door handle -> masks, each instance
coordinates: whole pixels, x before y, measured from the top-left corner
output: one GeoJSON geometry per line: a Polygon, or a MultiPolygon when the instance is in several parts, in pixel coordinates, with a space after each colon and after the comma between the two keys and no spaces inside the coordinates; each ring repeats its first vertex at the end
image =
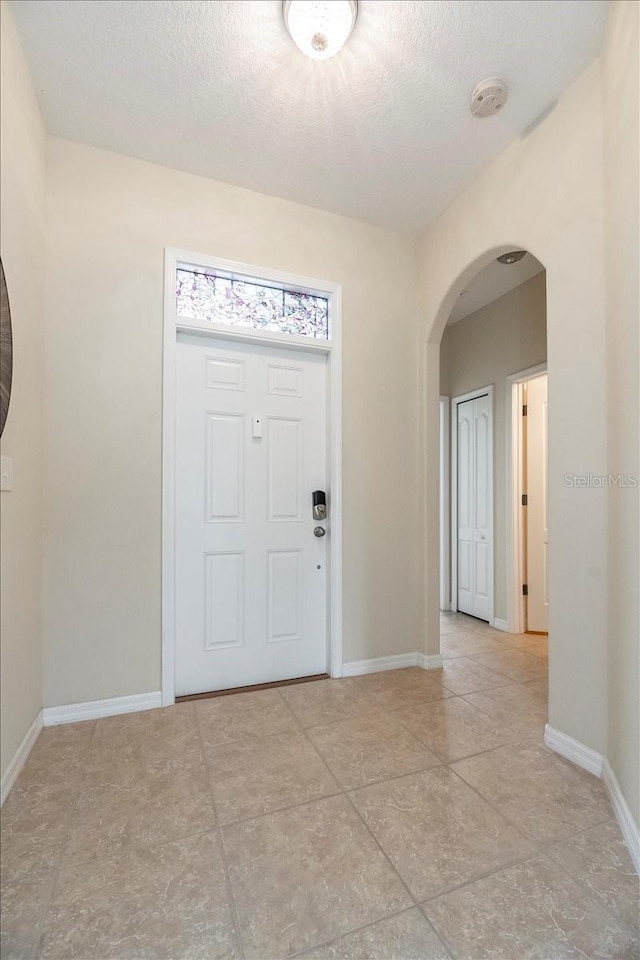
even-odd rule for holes
{"type": "Polygon", "coordinates": [[[326,534],[326,529],[320,526],[316,526],[314,529],[314,536],[318,538],[324,537],[326,534]]]}

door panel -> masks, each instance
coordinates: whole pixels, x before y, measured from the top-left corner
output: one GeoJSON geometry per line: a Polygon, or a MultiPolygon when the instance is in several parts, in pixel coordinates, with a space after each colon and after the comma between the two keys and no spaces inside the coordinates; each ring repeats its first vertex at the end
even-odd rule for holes
{"type": "Polygon", "coordinates": [[[300,420],[268,417],[267,422],[268,456],[268,490],[269,518],[270,522],[285,521],[302,521],[301,509],[303,496],[302,455],[302,424],[300,420]]]}
{"type": "Polygon", "coordinates": [[[526,545],[528,594],[526,603],[527,619],[527,631],[548,632],[548,579],[547,562],[548,540],[547,497],[548,403],[547,398],[547,375],[528,381],[526,388],[527,416],[524,421],[526,426],[526,478],[528,503],[526,509],[526,545]]]}
{"type": "Polygon", "coordinates": [[[327,664],[327,537],[315,538],[311,496],[313,489],[328,489],[326,357],[257,344],[230,344],[203,336],[182,334],[178,337],[176,434],[176,695],[210,691],[326,672],[327,664]]]}
{"type": "Polygon", "coordinates": [[[205,480],[206,502],[206,521],[211,522],[242,522],[244,510],[244,450],[243,446],[244,420],[243,416],[233,416],[207,413],[205,418],[206,472],[205,480]]]}
{"type": "Polygon", "coordinates": [[[492,423],[489,395],[483,396],[457,404],[457,512],[458,537],[457,552],[457,610],[488,621],[491,615],[492,565],[492,536],[491,437],[492,423]]]}
{"type": "Polygon", "coordinates": [[[245,640],[244,619],[245,599],[244,595],[245,575],[245,553],[210,553],[205,555],[205,648],[209,649],[232,646],[242,646],[245,640]]]}

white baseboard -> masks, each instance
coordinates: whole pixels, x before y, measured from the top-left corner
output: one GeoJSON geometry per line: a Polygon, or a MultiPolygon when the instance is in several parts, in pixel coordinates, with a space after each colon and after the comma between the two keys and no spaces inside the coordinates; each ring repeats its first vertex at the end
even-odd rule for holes
{"type": "Polygon", "coordinates": [[[162,706],[162,695],[160,691],[136,695],[124,696],[53,707],[45,707],[43,711],[44,727],[61,724],[105,717],[157,708],[162,706]]]}
{"type": "Polygon", "coordinates": [[[418,652],[417,657],[417,665],[425,670],[436,669],[442,668],[442,658],[440,654],[432,655],[426,655],[418,652]]]}
{"type": "Polygon", "coordinates": [[[546,724],[544,738],[545,745],[558,754],[598,777],[602,779],[605,758],[599,753],[571,737],[546,724]]]}
{"type": "Polygon", "coordinates": [[[545,728],[544,742],[550,749],[589,772],[602,779],[610,798],[615,815],[628,848],[636,871],[640,874],[640,828],[633,817],[614,773],[607,758],[571,737],[551,727],[547,724],[545,728]]]}
{"type": "Polygon", "coordinates": [[[494,618],[492,625],[496,629],[505,632],[511,632],[508,621],[498,618],[494,618]]]}
{"type": "Polygon", "coordinates": [[[25,764],[43,728],[43,711],[40,710],[34,720],[2,776],[0,787],[0,806],[3,805],[9,793],[25,764]]]}
{"type": "Polygon", "coordinates": [[[404,654],[385,656],[367,660],[347,662],[343,664],[343,676],[347,677],[417,666],[425,670],[442,668],[442,659],[440,655],[427,655],[417,652],[412,652],[404,654]]]}
{"type": "Polygon", "coordinates": [[[623,795],[618,781],[607,759],[604,760],[602,778],[610,798],[624,839],[628,847],[636,872],[640,875],[640,828],[634,819],[623,795]]]}
{"type": "Polygon", "coordinates": [[[354,661],[343,663],[343,676],[347,677],[379,672],[390,670],[417,666],[418,660],[418,654],[415,652],[405,654],[385,656],[368,660],[354,661]]]}

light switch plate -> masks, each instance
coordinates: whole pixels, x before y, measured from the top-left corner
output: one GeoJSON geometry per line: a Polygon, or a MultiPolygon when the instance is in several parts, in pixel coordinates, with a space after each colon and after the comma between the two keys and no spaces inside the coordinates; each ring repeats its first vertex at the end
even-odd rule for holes
{"type": "Polygon", "coordinates": [[[5,456],[0,456],[0,491],[5,492],[11,491],[13,482],[13,459],[5,456]]]}

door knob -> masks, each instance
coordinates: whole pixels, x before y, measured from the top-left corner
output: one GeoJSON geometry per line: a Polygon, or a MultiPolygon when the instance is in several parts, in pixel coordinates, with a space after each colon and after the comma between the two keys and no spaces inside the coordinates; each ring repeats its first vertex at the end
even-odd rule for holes
{"type": "Polygon", "coordinates": [[[314,536],[318,538],[324,537],[326,534],[326,529],[320,526],[316,526],[314,529],[314,536]]]}

